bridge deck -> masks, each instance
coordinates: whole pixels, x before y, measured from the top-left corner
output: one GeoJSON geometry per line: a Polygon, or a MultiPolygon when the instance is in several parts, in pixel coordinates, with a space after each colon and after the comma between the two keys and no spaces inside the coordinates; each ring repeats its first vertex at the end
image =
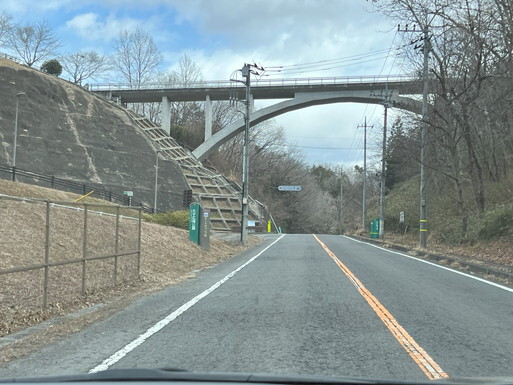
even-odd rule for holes
{"type": "MultiPolygon", "coordinates": [[[[298,79],[254,79],[251,83],[251,92],[253,99],[289,99],[294,97],[296,93],[309,92],[354,91],[367,90],[376,90],[393,89],[404,95],[422,94],[422,85],[420,81],[409,76],[396,75],[394,76],[339,77],[298,79]]],[[[170,101],[204,101],[208,94],[212,100],[227,100],[236,96],[242,100],[245,95],[244,87],[241,83],[226,81],[207,81],[191,83],[186,85],[173,83],[147,83],[137,88],[124,84],[97,84],[90,87],[91,91],[113,98],[120,98],[123,103],[161,102],[163,97],[167,96],[170,101]]]]}

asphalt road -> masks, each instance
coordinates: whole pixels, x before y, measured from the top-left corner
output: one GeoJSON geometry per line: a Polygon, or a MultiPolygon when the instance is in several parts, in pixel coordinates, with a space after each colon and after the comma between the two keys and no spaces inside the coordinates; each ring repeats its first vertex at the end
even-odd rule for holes
{"type": "Polygon", "coordinates": [[[194,279],[137,301],[119,313],[84,330],[0,369],[0,377],[77,373],[115,368],[150,367],[175,367],[201,371],[225,371],[293,374],[323,374],[391,379],[426,380],[429,368],[438,367],[437,375],[453,377],[513,376],[513,290],[460,274],[454,271],[340,236],[318,236],[325,247],[312,235],[267,235],[261,245],[217,266],[202,272],[194,279]],[[427,368],[418,363],[427,360],[433,364],[427,368]],[[425,354],[419,361],[418,354],[425,354]]]}

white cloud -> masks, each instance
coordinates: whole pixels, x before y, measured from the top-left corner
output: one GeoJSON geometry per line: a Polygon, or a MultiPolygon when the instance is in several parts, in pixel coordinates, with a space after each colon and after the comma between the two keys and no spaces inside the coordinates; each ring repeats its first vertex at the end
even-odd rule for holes
{"type": "MultiPolygon", "coordinates": [[[[286,65],[338,58],[385,49],[389,47],[394,33],[379,33],[375,31],[387,31],[388,25],[381,16],[367,11],[368,3],[360,1],[324,0],[263,0],[259,1],[241,0],[236,2],[229,0],[206,1],[202,0],[190,0],[186,2],[175,0],[165,2],[176,7],[179,22],[193,24],[203,35],[212,39],[212,47],[206,47],[204,54],[219,57],[216,51],[216,43],[228,48],[246,61],[254,61],[265,66],[286,65]]],[[[302,75],[297,76],[333,76],[363,74],[381,70],[374,63],[370,63],[302,75]]]]}
{"type": "MultiPolygon", "coordinates": [[[[32,5],[32,0],[2,0],[1,10],[25,7],[25,18],[27,9],[45,9],[50,7],[55,11],[36,16],[44,19],[46,14],[67,18],[61,22],[61,29],[68,40],[68,46],[75,50],[86,48],[109,52],[113,41],[123,29],[144,28],[161,48],[167,69],[174,69],[184,52],[199,66],[206,80],[228,80],[233,71],[241,68],[245,62],[255,62],[265,67],[306,63],[365,54],[389,48],[395,34],[383,16],[365,10],[372,6],[370,1],[358,0],[121,0],[86,0],[79,2],[68,0],[50,0],[32,5]]],[[[375,132],[382,126],[382,107],[367,106],[360,104],[343,103],[326,106],[312,107],[282,115],[276,118],[277,123],[283,126],[290,141],[302,146],[309,144],[313,147],[354,147],[354,151],[304,149],[307,162],[361,163],[361,150],[358,154],[362,134],[356,128],[367,114],[369,124],[375,123],[375,132]],[[306,139],[313,136],[318,140],[306,139]]],[[[392,60],[382,69],[385,58],[378,56],[368,62],[358,61],[352,65],[321,71],[291,74],[291,77],[342,76],[388,74],[392,60]]]]}
{"type": "MultiPolygon", "coordinates": [[[[182,22],[195,23],[204,34],[219,35],[224,44],[222,49],[197,49],[186,52],[202,70],[206,79],[228,79],[233,71],[241,68],[244,63],[255,61],[264,66],[289,65],[365,54],[389,48],[392,42],[393,33],[377,33],[378,30],[387,30],[387,24],[376,15],[365,11],[361,2],[353,1],[271,1],[250,2],[245,0],[236,2],[220,0],[213,2],[174,3],[179,11],[182,22]],[[248,21],[243,17],[248,13],[248,21]]],[[[283,127],[290,142],[305,147],[324,147],[324,149],[303,148],[307,162],[321,163],[325,162],[352,165],[363,162],[363,132],[357,130],[357,125],[363,123],[364,114],[368,117],[369,125],[372,120],[376,121],[376,131],[381,124],[382,107],[351,103],[340,103],[331,105],[312,107],[288,113],[275,118],[276,122],[283,127]],[[329,151],[329,147],[343,148],[329,151]]],[[[294,74],[293,77],[376,75],[382,71],[384,55],[377,60],[326,71],[294,74]]],[[[274,103],[277,101],[257,102],[257,108],[274,103]]],[[[388,74],[390,69],[386,67],[382,74],[388,74]]]]}
{"type": "Polygon", "coordinates": [[[110,40],[117,37],[122,30],[131,30],[135,29],[144,23],[140,20],[129,18],[117,18],[112,15],[105,17],[93,12],[90,12],[77,15],[65,23],[66,27],[74,32],[86,40],[110,40]]]}
{"type": "Polygon", "coordinates": [[[37,13],[41,12],[54,11],[73,4],[75,2],[72,0],[47,0],[43,1],[23,0],[2,0],[0,10],[5,11],[10,14],[37,13]]]}

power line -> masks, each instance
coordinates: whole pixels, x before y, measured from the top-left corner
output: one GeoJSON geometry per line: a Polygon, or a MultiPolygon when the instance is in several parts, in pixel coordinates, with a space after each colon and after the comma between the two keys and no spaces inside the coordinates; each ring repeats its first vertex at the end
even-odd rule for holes
{"type": "Polygon", "coordinates": [[[272,70],[276,69],[280,70],[281,69],[285,69],[291,67],[295,67],[312,66],[327,63],[331,63],[339,61],[355,60],[355,58],[365,57],[384,53],[390,51],[391,48],[372,52],[363,54],[349,56],[340,58],[323,60],[298,64],[287,65],[277,66],[267,66],[266,69],[270,69],[272,70]]]}
{"type": "MultiPolygon", "coordinates": [[[[391,52],[393,50],[393,46],[398,35],[398,31],[396,31],[393,38],[389,48],[387,52],[391,52]]],[[[382,74],[388,59],[388,54],[383,63],[379,76],[382,74]]],[[[368,105],[366,105],[365,108],[361,121],[363,120],[363,117],[367,117],[366,116],[368,105]]],[[[371,114],[370,115],[371,120],[377,108],[377,105],[375,105],[373,110],[371,114]]],[[[394,56],[394,61],[390,69],[389,75],[390,75],[392,71],[393,65],[395,62],[395,58],[394,56]]],[[[395,49],[398,50],[404,46],[405,45],[398,47],[395,49]]]]}
{"type": "MultiPolygon", "coordinates": [[[[311,146],[306,146],[290,144],[281,144],[283,145],[279,145],[279,146],[295,148],[313,149],[326,150],[354,150],[354,148],[352,147],[331,147],[311,146]]],[[[362,149],[364,148],[360,148],[358,149],[362,149]]]]}
{"type": "Polygon", "coordinates": [[[325,71],[347,67],[384,59],[389,55],[372,59],[357,61],[359,62],[348,63],[336,65],[333,65],[329,67],[310,67],[302,69],[285,70],[277,71],[271,71],[274,73],[268,74],[263,75],[265,76],[277,76],[302,74],[312,72],[318,72],[325,71]]]}
{"type": "Polygon", "coordinates": [[[290,135],[289,138],[293,138],[308,139],[325,140],[338,140],[343,138],[337,137],[316,137],[306,136],[290,135]]]}

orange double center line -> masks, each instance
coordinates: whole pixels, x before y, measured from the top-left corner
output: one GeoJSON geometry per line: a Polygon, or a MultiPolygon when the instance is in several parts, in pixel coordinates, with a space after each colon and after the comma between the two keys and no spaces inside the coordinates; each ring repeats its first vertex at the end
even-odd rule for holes
{"type": "Polygon", "coordinates": [[[448,376],[434,360],[429,355],[409,334],[397,321],[392,315],[378,300],[338,258],[316,235],[313,235],[317,241],[340,268],[353,284],[394,336],[429,379],[437,379],[448,378],[448,376]]]}

